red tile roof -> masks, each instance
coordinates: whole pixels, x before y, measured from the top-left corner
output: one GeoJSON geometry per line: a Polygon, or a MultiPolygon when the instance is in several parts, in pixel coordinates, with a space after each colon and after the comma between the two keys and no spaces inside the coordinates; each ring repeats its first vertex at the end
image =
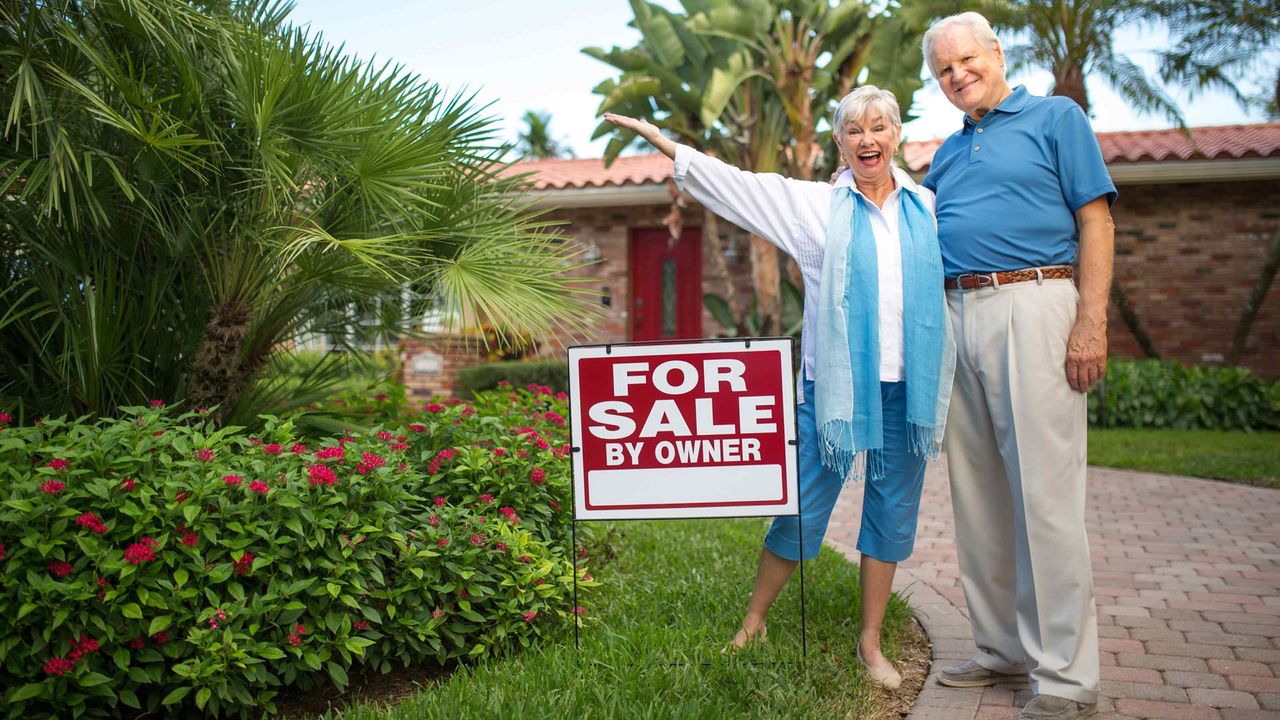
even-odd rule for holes
{"type": "MultiPolygon", "coordinates": [[[[1112,164],[1190,160],[1222,160],[1253,157],[1280,157],[1280,122],[1193,128],[1190,140],[1179,130],[1130,131],[1097,133],[1105,161],[1112,164]]],[[[671,177],[671,161],[659,153],[619,157],[608,169],[600,159],[540,160],[518,163],[507,170],[506,174],[532,172],[531,181],[536,189],[563,189],[663,183],[671,177]]],[[[926,170],[942,139],[903,143],[903,155],[908,169],[915,173],[926,170]]]]}

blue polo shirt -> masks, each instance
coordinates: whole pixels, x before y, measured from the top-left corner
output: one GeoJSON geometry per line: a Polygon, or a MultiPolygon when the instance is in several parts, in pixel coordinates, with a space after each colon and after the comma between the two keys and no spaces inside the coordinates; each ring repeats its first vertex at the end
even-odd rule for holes
{"type": "Polygon", "coordinates": [[[1082,109],[1066,97],[1037,97],[1019,85],[1010,96],[976,122],[966,115],[963,128],[946,139],[938,149],[922,184],[936,193],[938,230],[945,275],[951,277],[966,273],[1074,263],[1079,240],[1073,212],[1104,194],[1113,204],[1117,193],[1105,166],[1098,142],[1082,109]]]}

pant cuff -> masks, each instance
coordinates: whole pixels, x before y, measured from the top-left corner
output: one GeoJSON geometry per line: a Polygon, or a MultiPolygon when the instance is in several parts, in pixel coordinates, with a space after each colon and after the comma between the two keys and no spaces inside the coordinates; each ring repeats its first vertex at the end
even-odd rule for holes
{"type": "Polygon", "coordinates": [[[1031,687],[1034,693],[1059,697],[1085,704],[1093,704],[1098,701],[1099,693],[1097,689],[1089,689],[1078,685],[1074,685],[1058,682],[1036,681],[1033,677],[1031,687]]]}

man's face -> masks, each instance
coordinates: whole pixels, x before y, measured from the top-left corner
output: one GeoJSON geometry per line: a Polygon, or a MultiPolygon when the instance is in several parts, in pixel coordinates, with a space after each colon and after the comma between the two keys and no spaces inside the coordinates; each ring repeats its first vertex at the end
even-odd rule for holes
{"type": "Polygon", "coordinates": [[[935,40],[932,48],[933,62],[939,85],[950,102],[974,119],[979,119],[988,111],[998,105],[1008,92],[1008,87],[1004,74],[1004,57],[999,44],[990,50],[977,40],[968,28],[956,25],[941,33],[935,40]]]}

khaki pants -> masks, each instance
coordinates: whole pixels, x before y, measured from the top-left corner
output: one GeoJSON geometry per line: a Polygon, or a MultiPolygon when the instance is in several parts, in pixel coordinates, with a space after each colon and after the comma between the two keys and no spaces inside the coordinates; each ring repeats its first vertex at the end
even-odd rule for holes
{"type": "Polygon", "coordinates": [[[1064,369],[1067,337],[1076,317],[1078,294],[1071,280],[1046,280],[946,293],[959,353],[946,437],[960,570],[981,666],[1000,672],[1029,672],[1034,692],[1089,703],[1096,702],[1100,680],[1097,623],[1085,521],[1087,397],[1069,388],[1064,369]]]}

